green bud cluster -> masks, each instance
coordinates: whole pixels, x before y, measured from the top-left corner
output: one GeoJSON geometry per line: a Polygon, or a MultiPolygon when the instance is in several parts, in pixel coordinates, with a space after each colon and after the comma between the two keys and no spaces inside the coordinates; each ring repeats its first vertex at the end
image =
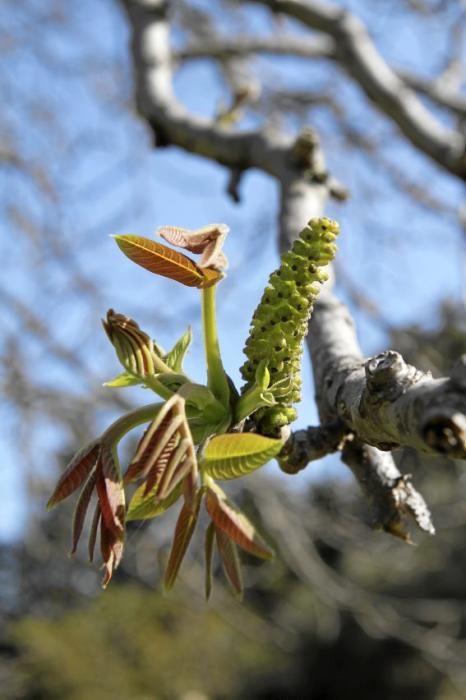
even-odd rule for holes
{"type": "Polygon", "coordinates": [[[339,230],[338,223],[328,218],[311,219],[288,252],[283,255],[280,268],[272,273],[261,300],[253,315],[250,332],[244,350],[248,359],[241,368],[242,376],[247,383],[243,391],[253,384],[257,368],[260,362],[266,361],[270,373],[271,387],[279,381],[281,387],[279,401],[275,407],[261,409],[261,423],[264,419],[270,428],[286,424],[295,419],[295,412],[289,407],[301,399],[301,360],[303,349],[303,340],[306,334],[313,304],[319,292],[320,286],[329,276],[321,269],[334,259],[336,249],[335,240],[339,230]]]}

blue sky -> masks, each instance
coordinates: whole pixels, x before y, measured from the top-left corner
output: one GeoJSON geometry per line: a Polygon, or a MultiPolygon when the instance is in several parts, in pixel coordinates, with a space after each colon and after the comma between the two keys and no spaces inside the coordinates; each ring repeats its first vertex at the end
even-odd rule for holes
{"type": "MultiPolygon", "coordinates": [[[[73,7],[69,26],[45,29],[36,46],[21,45],[4,61],[5,79],[11,98],[5,108],[8,124],[29,158],[46,166],[61,195],[57,200],[45,200],[19,175],[1,172],[7,205],[13,203],[35,223],[40,235],[31,238],[16,230],[4,207],[0,217],[0,249],[6,273],[1,282],[53,328],[54,336],[66,348],[79,348],[79,357],[91,374],[88,385],[76,385],[74,372],[66,362],[57,362],[37,339],[27,338],[27,358],[41,387],[54,386],[70,393],[70,411],[73,399],[119,371],[113,353],[100,327],[100,319],[110,307],[134,317],[164,346],[170,346],[190,323],[196,336],[186,364],[190,374],[202,381],[204,373],[198,292],[154,276],[136,267],[123,257],[109,236],[115,233],[136,233],[149,236],[162,224],[196,227],[215,221],[228,223],[232,231],[225,245],[231,269],[218,294],[219,330],[226,369],[237,382],[250,318],[270,273],[278,261],[275,240],[278,203],[276,183],[255,170],[247,173],[241,183],[242,203],[234,204],[225,194],[228,173],[216,165],[173,149],[153,150],[149,133],[127,107],[131,87],[126,24],[111,0],[96,4],[88,0],[73,7]],[[78,286],[70,286],[67,260],[89,275],[98,290],[97,308],[78,286]],[[63,64],[63,70],[51,70],[40,48],[44,48],[63,64]],[[49,124],[39,107],[59,116],[49,124]],[[26,120],[32,107],[38,115],[37,121],[26,120]],[[87,22],[92,7],[93,22],[87,22]]],[[[340,221],[342,229],[338,258],[348,278],[378,306],[385,322],[396,326],[416,321],[427,326],[435,325],[439,300],[447,299],[460,303],[464,296],[464,240],[453,212],[464,196],[461,186],[397,138],[396,129],[376,115],[358,89],[338,75],[334,82],[352,125],[367,134],[383,138],[383,155],[420,184],[429,183],[436,195],[450,204],[451,212],[441,217],[414,204],[386,177],[383,166],[361,154],[345,149],[331,114],[322,107],[313,111],[308,122],[320,130],[332,172],[352,190],[354,197],[344,205],[330,203],[327,213],[340,221]]],[[[68,443],[66,423],[54,424],[38,414],[33,435],[25,435],[10,404],[0,404],[0,438],[4,503],[0,516],[0,539],[21,536],[27,507],[25,480],[36,474],[41,484],[52,483],[58,467],[55,455],[68,443]]],[[[380,12],[376,18],[368,3],[366,13],[383,54],[397,64],[428,72],[437,68],[445,51],[436,22],[416,30],[403,24],[400,13],[380,12]],[[423,50],[430,41],[435,51],[423,50]]],[[[224,96],[224,85],[203,60],[181,71],[176,82],[177,95],[197,114],[211,114],[224,96]]],[[[255,67],[259,76],[282,71],[282,81],[289,86],[325,85],[329,68],[324,64],[304,68],[301,61],[261,59],[255,67]]],[[[369,355],[387,346],[386,328],[355,308],[362,350],[369,355]]],[[[309,368],[305,362],[304,398],[295,427],[316,423],[309,368]]],[[[333,457],[311,466],[301,479],[347,474],[333,457]]],[[[14,309],[0,308],[5,339],[14,336],[19,326],[14,309]]],[[[6,19],[19,34],[27,29],[25,17],[13,7],[6,19]]],[[[257,11],[256,27],[261,31],[269,25],[264,13],[257,11]]],[[[351,302],[344,284],[336,288],[343,299],[351,302]]],[[[143,393],[132,390],[135,402],[148,400],[143,393]]],[[[289,119],[288,129],[296,129],[297,123],[289,119]]],[[[109,418],[103,411],[102,427],[109,418]]],[[[266,468],[278,475],[274,465],[266,468]]]]}

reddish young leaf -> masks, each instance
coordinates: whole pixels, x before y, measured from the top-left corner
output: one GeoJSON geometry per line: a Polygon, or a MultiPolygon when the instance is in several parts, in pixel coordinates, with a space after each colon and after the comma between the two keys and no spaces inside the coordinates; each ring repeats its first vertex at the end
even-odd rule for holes
{"type": "Polygon", "coordinates": [[[159,456],[147,475],[147,477],[144,488],[144,496],[154,489],[154,496],[158,497],[158,487],[161,479],[166,469],[172,454],[180,440],[179,435],[171,435],[168,441],[164,446],[159,456]]]}
{"type": "Polygon", "coordinates": [[[212,521],[207,528],[205,534],[204,553],[205,551],[205,595],[207,601],[210,596],[212,588],[212,561],[213,557],[215,528],[215,527],[212,521]]]}
{"type": "Polygon", "coordinates": [[[76,505],[73,518],[72,533],[72,548],[70,554],[73,555],[76,551],[77,545],[79,541],[82,531],[91,496],[95,486],[96,478],[96,468],[90,474],[81,492],[76,505]]]}
{"type": "Polygon", "coordinates": [[[226,236],[229,231],[229,227],[224,224],[211,224],[195,230],[191,230],[179,227],[167,226],[160,227],[157,231],[159,235],[170,243],[194,253],[201,253],[202,256],[199,262],[199,267],[203,268],[212,266],[217,269],[227,267],[227,261],[221,250],[226,236]]]}
{"type": "Polygon", "coordinates": [[[125,497],[123,488],[121,482],[115,481],[105,476],[100,472],[98,472],[96,482],[96,488],[102,514],[102,519],[105,524],[106,528],[118,535],[122,534],[124,530],[125,512],[125,497]]]}
{"type": "Polygon", "coordinates": [[[117,535],[106,527],[103,521],[101,523],[101,553],[103,562],[104,576],[101,584],[103,588],[106,588],[112,577],[113,573],[116,569],[121,561],[124,545],[122,537],[117,535]]]}
{"type": "Polygon", "coordinates": [[[199,496],[194,504],[185,502],[181,510],[176,524],[173,541],[164,578],[164,588],[167,592],[173,587],[182,562],[193,534],[198,517],[200,504],[199,496]]]}
{"type": "Polygon", "coordinates": [[[226,534],[233,541],[246,551],[258,557],[265,559],[272,559],[274,555],[272,551],[259,534],[254,526],[244,514],[231,502],[217,485],[212,485],[208,487],[206,502],[206,508],[216,527],[226,534]]]}
{"type": "Polygon", "coordinates": [[[101,466],[102,474],[107,478],[113,481],[118,482],[120,481],[120,470],[114,453],[111,447],[106,444],[102,444],[99,461],[101,466]]]}
{"type": "Polygon", "coordinates": [[[91,526],[88,545],[88,551],[89,561],[93,562],[98,529],[101,519],[101,510],[99,501],[97,501],[94,511],[91,526]]]}
{"type": "Polygon", "coordinates": [[[236,544],[225,534],[217,527],[215,527],[215,533],[218,548],[221,558],[225,575],[235,594],[241,599],[243,595],[243,583],[240,562],[236,544]]]}
{"type": "Polygon", "coordinates": [[[145,478],[151,469],[157,468],[157,460],[159,459],[171,437],[176,432],[183,421],[184,409],[184,401],[179,395],[175,394],[162,406],[157,415],[149,426],[145,431],[138,445],[134,456],[125,475],[125,482],[130,482],[140,478],[145,478]]]}
{"type": "Polygon", "coordinates": [[[220,237],[225,237],[229,231],[229,227],[225,224],[210,224],[199,229],[191,230],[186,228],[171,226],[162,226],[158,228],[157,233],[171,244],[194,253],[202,253],[208,243],[220,237]]]}
{"type": "Polygon", "coordinates": [[[101,447],[99,441],[95,440],[87,445],[75,455],[60,478],[47,504],[47,509],[51,509],[55,505],[75,491],[86,479],[98,460],[101,447]]]}
{"type": "Polygon", "coordinates": [[[194,479],[197,475],[197,462],[193,442],[185,412],[185,401],[179,394],[175,394],[164,405],[143,436],[138,446],[134,457],[125,476],[125,481],[131,481],[137,478],[146,478],[144,496],[150,493],[156,498],[163,500],[167,498],[180,481],[192,470],[194,479]]]}
{"type": "Polygon", "coordinates": [[[169,460],[160,480],[157,492],[157,497],[163,499],[167,497],[173,490],[187,475],[192,470],[195,463],[195,456],[192,444],[192,439],[183,438],[175,450],[173,450],[169,460]]]}
{"type": "Polygon", "coordinates": [[[125,255],[134,262],[149,271],[170,278],[187,286],[201,288],[213,284],[221,278],[221,274],[213,270],[208,274],[192,260],[186,256],[163,245],[143,237],[128,235],[114,236],[117,244],[125,255]]]}

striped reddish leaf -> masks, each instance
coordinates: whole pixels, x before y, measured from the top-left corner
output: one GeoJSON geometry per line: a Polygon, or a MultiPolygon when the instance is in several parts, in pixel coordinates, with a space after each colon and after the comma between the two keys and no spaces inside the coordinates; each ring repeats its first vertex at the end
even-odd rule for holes
{"type": "Polygon", "coordinates": [[[157,492],[158,498],[165,499],[180,482],[195,468],[196,459],[191,437],[183,438],[172,453],[165,469],[161,477],[157,492]]]}
{"type": "Polygon", "coordinates": [[[179,435],[175,434],[170,436],[167,443],[163,447],[154,465],[148,474],[144,487],[144,495],[146,495],[155,488],[155,496],[156,496],[161,479],[166,470],[172,455],[180,440],[179,435]]]}
{"type": "Polygon", "coordinates": [[[164,590],[170,591],[174,584],[184,557],[192,537],[198,517],[200,504],[200,496],[197,496],[194,504],[185,501],[178,518],[175,529],[172,545],[164,578],[164,590]]]}
{"type": "Polygon", "coordinates": [[[97,439],[87,445],[75,455],[60,478],[47,504],[47,509],[50,509],[74,492],[85,480],[98,461],[100,450],[100,444],[97,439]]]}
{"type": "Polygon", "coordinates": [[[197,461],[193,442],[185,412],[185,401],[180,395],[175,394],[166,402],[144,434],[137,448],[133,459],[125,475],[126,482],[141,478],[147,479],[143,495],[151,493],[154,498],[162,500],[166,499],[173,490],[189,473],[193,471],[193,478],[197,478],[197,461]]]}
{"type": "Polygon", "coordinates": [[[208,487],[206,501],[206,508],[217,529],[220,530],[243,549],[248,552],[258,557],[265,559],[272,559],[274,554],[259,534],[255,527],[243,513],[227,498],[225,493],[213,482],[208,487]]]}
{"type": "Polygon", "coordinates": [[[214,547],[214,539],[215,533],[214,524],[211,522],[207,528],[205,534],[204,548],[205,558],[205,597],[207,601],[210,596],[212,588],[212,563],[214,547]]]}
{"type": "Polygon", "coordinates": [[[130,235],[118,235],[114,237],[117,244],[125,255],[132,261],[151,272],[164,276],[191,287],[204,288],[216,283],[222,276],[220,272],[210,269],[203,269],[188,257],[163,245],[143,237],[130,235]]]}
{"type": "Polygon", "coordinates": [[[88,546],[88,551],[89,561],[93,563],[95,547],[99,525],[101,520],[101,510],[99,501],[97,501],[94,511],[91,525],[88,546]]]}
{"type": "Polygon", "coordinates": [[[236,544],[221,530],[215,526],[215,533],[218,549],[220,554],[225,575],[235,594],[241,599],[243,595],[243,584],[240,561],[236,544]]]}
{"type": "Polygon", "coordinates": [[[109,309],[105,320],[102,320],[103,327],[110,341],[115,348],[118,357],[123,366],[130,372],[139,377],[144,377],[155,373],[154,357],[156,356],[152,339],[144,332],[134,320],[120,313],[116,313],[113,309],[109,309]]]}
{"type": "Polygon", "coordinates": [[[173,417],[167,412],[166,403],[162,408],[154,420],[144,432],[137,446],[136,451],[126,472],[124,478],[125,483],[130,483],[140,479],[146,478],[149,472],[159,457],[162,458],[162,455],[167,445],[170,441],[170,435],[164,437],[166,431],[173,417]]]}
{"type": "Polygon", "coordinates": [[[107,527],[102,519],[100,526],[101,528],[101,534],[100,545],[104,571],[104,576],[101,584],[103,588],[106,588],[112,577],[113,573],[119,565],[122,557],[124,544],[122,535],[118,535],[107,527]]]}
{"type": "Polygon", "coordinates": [[[96,468],[89,475],[87,480],[81,492],[75,508],[72,527],[72,543],[71,556],[75,553],[82,531],[86,515],[91,497],[94,490],[96,479],[96,468]]]}
{"type": "Polygon", "coordinates": [[[125,496],[123,487],[121,482],[104,476],[99,470],[96,481],[96,488],[102,514],[102,519],[108,529],[116,534],[120,534],[124,532],[125,512],[125,496]]]}

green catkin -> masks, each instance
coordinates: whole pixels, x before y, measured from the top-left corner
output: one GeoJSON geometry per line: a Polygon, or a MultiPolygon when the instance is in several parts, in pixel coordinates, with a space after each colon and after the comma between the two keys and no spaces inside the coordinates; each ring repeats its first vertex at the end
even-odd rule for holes
{"type": "Polygon", "coordinates": [[[320,290],[320,286],[329,276],[321,269],[334,259],[336,249],[335,240],[339,230],[338,223],[325,217],[310,220],[288,252],[283,255],[280,268],[272,273],[261,300],[253,315],[250,331],[244,350],[247,360],[240,369],[246,383],[243,392],[253,384],[258,364],[265,360],[268,365],[272,385],[281,381],[279,403],[273,407],[260,409],[254,417],[264,431],[272,431],[293,421],[297,417],[292,405],[301,399],[301,360],[303,349],[303,340],[306,334],[313,304],[320,290]]]}

